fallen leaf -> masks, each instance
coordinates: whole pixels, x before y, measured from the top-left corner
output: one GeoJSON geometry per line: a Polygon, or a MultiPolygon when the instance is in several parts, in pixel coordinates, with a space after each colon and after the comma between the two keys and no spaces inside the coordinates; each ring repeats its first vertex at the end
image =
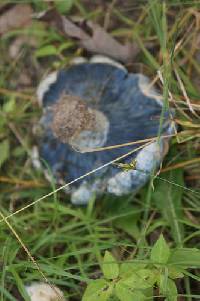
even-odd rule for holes
{"type": "Polygon", "coordinates": [[[24,72],[20,74],[18,80],[18,84],[21,86],[31,86],[32,82],[32,81],[29,75],[26,71],[25,69],[24,72]]]}
{"type": "Polygon", "coordinates": [[[15,5],[11,3],[6,3],[8,4],[4,3],[2,4],[0,4],[0,15],[4,13],[4,12],[8,10],[15,5]]]}
{"type": "Polygon", "coordinates": [[[32,16],[32,9],[30,5],[22,4],[21,5],[17,5],[13,6],[9,9],[4,12],[4,13],[0,15],[0,35],[4,34],[9,31],[13,29],[26,26],[29,24],[30,24],[32,16]]]}
{"type": "Polygon", "coordinates": [[[11,42],[8,50],[9,54],[9,56],[13,59],[14,59],[18,56],[23,45],[28,45],[34,47],[38,46],[37,45],[36,39],[33,37],[27,35],[27,36],[20,35],[20,36],[15,39],[15,40],[11,42]]]}
{"type": "Polygon", "coordinates": [[[99,25],[90,21],[81,20],[77,22],[75,22],[66,17],[61,15],[54,9],[50,9],[40,16],[39,15],[39,20],[47,22],[58,29],[62,34],[68,37],[78,40],[80,46],[91,52],[97,53],[108,56],[119,61],[126,63],[132,61],[139,51],[139,46],[135,43],[127,43],[123,45],[115,39],[99,25]]]}

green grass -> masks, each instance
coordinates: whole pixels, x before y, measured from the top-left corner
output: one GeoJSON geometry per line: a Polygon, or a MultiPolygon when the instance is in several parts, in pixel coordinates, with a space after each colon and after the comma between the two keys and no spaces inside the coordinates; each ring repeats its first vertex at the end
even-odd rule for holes
{"type": "MultiPolygon", "coordinates": [[[[141,48],[140,54],[129,68],[134,72],[142,71],[152,79],[156,78],[158,70],[162,73],[163,85],[158,76],[156,83],[163,93],[164,103],[163,112],[170,106],[175,107],[177,124],[181,124],[179,138],[172,138],[170,150],[163,164],[163,171],[136,195],[117,199],[106,196],[92,200],[86,208],[72,206],[67,196],[61,191],[53,193],[54,184],[47,183],[42,173],[33,169],[30,158],[31,147],[35,144],[32,128],[42,115],[35,98],[35,89],[43,75],[50,71],[69,65],[69,61],[79,53],[78,46],[73,40],[67,40],[54,29],[35,21],[27,28],[10,31],[3,36],[0,42],[1,59],[0,72],[0,198],[1,216],[5,217],[14,214],[5,221],[0,220],[0,300],[28,300],[24,286],[34,281],[44,281],[44,276],[51,283],[59,286],[69,301],[81,300],[87,284],[93,280],[102,277],[101,267],[105,251],[110,250],[119,263],[126,261],[148,264],[152,247],[162,232],[170,248],[190,248],[192,257],[192,248],[199,248],[199,237],[200,233],[199,218],[200,191],[199,158],[200,133],[199,118],[190,111],[185,99],[183,89],[175,76],[175,70],[180,78],[189,99],[198,114],[200,93],[196,80],[200,75],[200,65],[196,55],[198,50],[195,44],[199,35],[198,24],[200,1],[162,1],[140,1],[137,5],[130,2],[123,7],[116,4],[111,12],[110,19],[113,23],[111,32],[114,36],[123,40],[137,41],[141,48]],[[12,60],[9,56],[9,51],[14,39],[25,35],[34,39],[34,47],[27,41],[23,44],[18,56],[12,60]],[[20,83],[19,76],[23,72],[31,78],[31,83],[25,87],[20,83]],[[169,102],[169,90],[174,100],[169,102]],[[145,46],[147,42],[151,42],[151,49],[145,46]],[[28,256],[27,251],[31,253],[32,259],[28,256]],[[21,242],[16,237],[16,232],[21,242]]],[[[197,270],[200,260],[196,260],[193,264],[188,264],[183,279],[175,281],[180,295],[179,300],[195,300],[200,298],[198,286],[199,278],[197,270]]],[[[75,0],[71,8],[64,14],[81,16],[103,24],[104,14],[98,1],[95,7],[83,1],[75,0]]],[[[27,1],[18,2],[31,3],[35,12],[39,12],[45,8],[43,1],[27,1]]],[[[162,125],[162,115],[159,123],[162,125]]],[[[185,259],[180,265],[184,266],[185,259]]],[[[158,289],[154,293],[158,294],[158,289]]]]}

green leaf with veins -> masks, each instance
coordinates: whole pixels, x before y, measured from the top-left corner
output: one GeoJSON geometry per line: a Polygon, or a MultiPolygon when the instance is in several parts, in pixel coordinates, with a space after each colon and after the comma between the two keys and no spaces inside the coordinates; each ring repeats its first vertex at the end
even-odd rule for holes
{"type": "Polygon", "coordinates": [[[168,267],[168,271],[169,275],[170,278],[175,279],[184,277],[184,274],[182,273],[183,269],[174,267],[168,267]]]}
{"type": "Polygon", "coordinates": [[[159,286],[160,290],[160,293],[166,297],[166,301],[177,301],[178,294],[176,285],[174,281],[168,278],[167,279],[165,275],[161,275],[160,278],[159,286]]]}
{"type": "Polygon", "coordinates": [[[123,262],[120,266],[120,277],[122,278],[126,278],[130,276],[137,271],[141,269],[144,269],[145,268],[147,264],[142,262],[143,261],[137,262],[139,261],[134,261],[130,262],[123,262]]]}
{"type": "Polygon", "coordinates": [[[108,282],[104,279],[96,279],[98,280],[94,280],[90,283],[89,284],[86,289],[83,296],[82,301],[107,301],[108,299],[111,295],[113,291],[113,284],[108,282]]]}
{"type": "Polygon", "coordinates": [[[162,234],[161,234],[159,238],[154,245],[151,251],[151,253],[150,257],[153,263],[156,264],[166,264],[168,261],[170,255],[170,251],[169,247],[164,238],[162,234]]]}
{"type": "Polygon", "coordinates": [[[119,266],[117,262],[110,252],[106,251],[104,256],[102,268],[103,273],[105,277],[105,278],[110,279],[114,279],[118,277],[119,273],[119,266]]]}
{"type": "Polygon", "coordinates": [[[130,276],[126,278],[123,278],[119,281],[120,283],[125,285],[130,288],[135,289],[144,289],[152,287],[156,281],[156,276],[154,272],[148,269],[143,269],[136,271],[130,276]]]}
{"type": "Polygon", "coordinates": [[[72,7],[74,2],[74,0],[56,1],[58,0],[54,1],[55,3],[56,8],[61,14],[68,13],[72,7]]]}
{"type": "Polygon", "coordinates": [[[120,301],[142,301],[146,299],[146,297],[142,292],[138,290],[134,290],[124,284],[125,283],[118,282],[115,287],[114,291],[115,295],[119,298],[120,301]]]}

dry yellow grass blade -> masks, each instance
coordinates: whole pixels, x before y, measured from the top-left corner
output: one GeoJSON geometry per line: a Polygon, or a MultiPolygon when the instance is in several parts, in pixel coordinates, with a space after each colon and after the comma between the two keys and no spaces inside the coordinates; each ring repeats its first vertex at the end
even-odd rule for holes
{"type": "Polygon", "coordinates": [[[195,111],[187,94],[186,90],[182,81],[179,75],[177,70],[175,68],[174,70],[175,74],[181,90],[185,99],[189,109],[195,117],[200,118],[200,117],[195,111]]]}
{"type": "Polygon", "coordinates": [[[176,169],[185,167],[186,166],[192,165],[200,162],[200,157],[196,158],[189,160],[177,163],[177,164],[172,165],[165,168],[162,168],[161,172],[164,172],[176,169]]]}
{"type": "MultiPolygon", "coordinates": [[[[139,144],[145,143],[152,142],[156,141],[158,138],[159,137],[151,137],[153,138],[148,138],[140,140],[138,140],[121,144],[114,145],[103,147],[101,147],[93,149],[88,149],[84,150],[84,153],[93,152],[103,151],[106,150],[110,150],[123,147],[128,146],[139,144]]],[[[178,135],[176,134],[173,134],[169,135],[164,135],[159,138],[170,138],[178,135]]]]}
{"type": "Polygon", "coordinates": [[[37,181],[26,180],[22,180],[14,178],[4,177],[6,176],[0,176],[0,182],[5,183],[18,185],[23,186],[27,188],[28,187],[44,187],[46,186],[45,183],[41,183],[37,181]]]}
{"type": "Polygon", "coordinates": [[[33,101],[35,98],[35,97],[30,95],[19,92],[9,90],[4,88],[0,88],[0,94],[5,95],[14,95],[12,96],[18,97],[22,99],[28,99],[33,101]]]}

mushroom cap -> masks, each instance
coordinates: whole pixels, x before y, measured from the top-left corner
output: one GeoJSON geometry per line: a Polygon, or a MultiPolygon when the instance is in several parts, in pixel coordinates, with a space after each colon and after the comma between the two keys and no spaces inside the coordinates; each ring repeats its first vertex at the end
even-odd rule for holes
{"type": "MultiPolygon", "coordinates": [[[[89,108],[102,112],[107,119],[109,124],[104,146],[116,145],[148,138],[156,137],[159,131],[159,126],[162,109],[162,98],[150,84],[148,78],[141,74],[128,73],[127,69],[108,63],[95,63],[87,62],[74,65],[49,77],[42,82],[38,90],[39,100],[43,108],[43,116],[40,121],[42,131],[38,139],[39,155],[49,166],[57,182],[69,182],[98,167],[138,147],[140,145],[132,145],[111,150],[105,150],[98,152],[83,153],[75,151],[68,143],[64,143],[52,132],[53,112],[52,108],[61,101],[62,95],[71,95],[80,98],[86,103],[89,108]]],[[[87,192],[79,191],[88,196],[88,192],[99,192],[107,191],[117,195],[121,195],[127,193],[136,191],[145,184],[149,177],[146,172],[140,173],[136,170],[128,172],[124,172],[112,165],[102,169],[73,185],[71,190],[75,195],[80,188],[84,186],[84,191],[87,190],[87,192]]],[[[159,143],[155,142],[145,148],[141,151],[137,151],[123,160],[124,164],[136,157],[137,161],[136,169],[142,166],[143,170],[149,173],[159,166],[162,160],[164,151],[164,139],[161,139],[159,143]]],[[[173,133],[170,117],[171,112],[165,112],[161,133],[167,135],[173,133]]],[[[84,197],[79,195],[76,199],[84,197]]],[[[78,199],[77,203],[83,202],[78,199]]]]}
{"type": "Polygon", "coordinates": [[[61,98],[52,108],[52,113],[53,117],[51,127],[54,136],[64,143],[69,143],[73,137],[78,137],[82,132],[86,130],[90,130],[94,129],[95,125],[95,119],[91,110],[87,106],[85,101],[76,96],[72,95],[68,95],[64,94],[61,98]]]}

